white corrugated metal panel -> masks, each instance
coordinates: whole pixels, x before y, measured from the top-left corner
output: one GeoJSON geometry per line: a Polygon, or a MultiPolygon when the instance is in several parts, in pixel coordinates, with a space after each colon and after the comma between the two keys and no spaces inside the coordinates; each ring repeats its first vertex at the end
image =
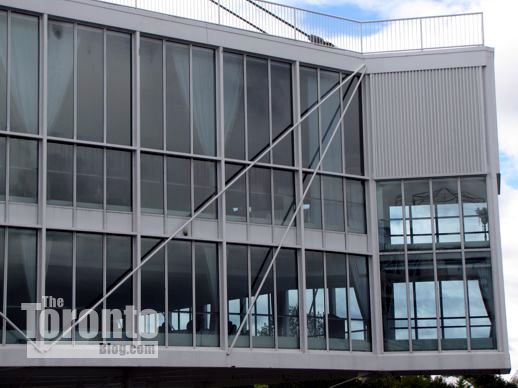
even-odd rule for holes
{"type": "Polygon", "coordinates": [[[482,67],[461,68],[372,74],[369,77],[370,110],[371,118],[368,129],[371,135],[373,172],[376,178],[426,176],[485,172],[487,168],[484,129],[482,74],[482,67]]]}

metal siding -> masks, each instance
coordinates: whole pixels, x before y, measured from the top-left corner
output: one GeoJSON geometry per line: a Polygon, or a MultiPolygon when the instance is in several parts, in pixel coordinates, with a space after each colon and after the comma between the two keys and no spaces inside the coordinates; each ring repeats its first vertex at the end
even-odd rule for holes
{"type": "Polygon", "coordinates": [[[371,129],[373,170],[375,178],[427,176],[479,173],[487,172],[487,163],[484,138],[483,103],[483,91],[481,87],[482,68],[478,67],[370,74],[371,129]]]}

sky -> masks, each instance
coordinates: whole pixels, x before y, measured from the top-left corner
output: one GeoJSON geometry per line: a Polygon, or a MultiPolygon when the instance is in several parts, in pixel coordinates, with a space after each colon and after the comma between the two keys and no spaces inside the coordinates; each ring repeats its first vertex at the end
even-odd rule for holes
{"type": "Polygon", "coordinates": [[[503,253],[508,333],[513,373],[518,369],[518,330],[516,330],[518,319],[518,239],[515,235],[516,220],[518,220],[518,40],[514,34],[509,31],[516,22],[518,11],[518,0],[283,0],[282,2],[290,5],[359,20],[371,20],[393,18],[424,16],[480,11],[484,12],[485,45],[495,48],[495,62],[500,160],[500,165],[502,177],[501,192],[499,199],[502,246],[503,253]]]}

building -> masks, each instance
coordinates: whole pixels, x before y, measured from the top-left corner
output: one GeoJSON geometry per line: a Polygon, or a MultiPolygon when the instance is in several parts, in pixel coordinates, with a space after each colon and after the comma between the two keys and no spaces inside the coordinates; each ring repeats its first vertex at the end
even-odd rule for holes
{"type": "MultiPolygon", "coordinates": [[[[492,48],[484,47],[482,14],[362,23],[255,0],[171,2],[126,1],[126,6],[91,0],[0,0],[0,263],[3,324],[0,363],[1,367],[34,367],[35,375],[49,373],[43,367],[68,367],[62,375],[85,376],[85,367],[102,367],[102,378],[127,374],[120,367],[138,367],[152,374],[168,373],[183,381],[234,381],[353,376],[359,373],[408,373],[503,372],[510,369],[506,328],[498,208],[499,170],[492,48]],[[134,305],[141,313],[133,321],[142,335],[159,342],[157,358],[59,358],[29,357],[25,335],[32,330],[21,304],[41,301],[44,296],[62,299],[57,318],[67,320],[65,309],[85,310],[103,297],[126,276],[130,277],[96,308],[114,309],[134,305]]],[[[128,340],[124,321],[116,317],[110,320],[108,343],[128,340]]],[[[97,344],[103,341],[99,333],[89,337],[74,327],[72,339],[97,344]]],[[[20,378],[23,370],[11,372],[11,379],[20,378]]],[[[38,329],[31,339],[42,339],[38,329]]]]}

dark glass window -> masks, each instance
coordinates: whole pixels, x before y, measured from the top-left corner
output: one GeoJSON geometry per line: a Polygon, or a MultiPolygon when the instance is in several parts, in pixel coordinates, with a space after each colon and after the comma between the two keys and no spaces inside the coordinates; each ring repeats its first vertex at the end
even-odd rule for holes
{"type": "Polygon", "coordinates": [[[189,46],[185,45],[167,42],[166,45],[166,104],[167,146],[167,150],[190,153],[190,85],[189,81],[190,77],[190,67],[189,60],[190,54],[189,46]]]}
{"type": "Polygon", "coordinates": [[[212,243],[195,243],[195,295],[196,317],[196,346],[209,346],[214,347],[219,345],[219,277],[217,245],[212,243]]]}
{"type": "Polygon", "coordinates": [[[307,337],[309,349],[326,349],[326,331],[325,316],[326,312],[325,299],[324,268],[323,254],[319,252],[306,251],[306,288],[305,293],[307,321],[307,337]]]}
{"type": "Polygon", "coordinates": [[[365,199],[364,184],[362,181],[351,180],[347,180],[346,183],[347,213],[347,223],[349,232],[358,233],[366,233],[365,199]]]}
{"type": "Polygon", "coordinates": [[[344,224],[344,209],[343,186],[342,178],[327,176],[322,176],[324,204],[324,216],[325,224],[324,226],[326,230],[338,231],[343,232],[345,227],[344,224]]]}
{"type": "MultiPolygon", "coordinates": [[[[251,312],[252,345],[256,348],[274,348],[274,343],[275,324],[274,315],[275,304],[274,293],[274,278],[272,269],[268,275],[258,296],[251,312]]],[[[251,273],[251,296],[255,295],[270,263],[272,258],[272,249],[263,247],[250,247],[251,273]]]]}
{"type": "MultiPolygon", "coordinates": [[[[246,180],[246,173],[226,191],[226,211],[227,219],[231,221],[246,222],[247,220],[247,203],[246,180]]],[[[226,173],[225,174],[227,185],[234,180],[238,173],[244,169],[244,167],[240,165],[230,164],[225,164],[226,173]]]]}
{"type": "Polygon", "coordinates": [[[7,36],[8,38],[7,29],[7,12],[2,11],[0,14],[0,130],[7,130],[7,36]]]}
{"type": "MultiPolygon", "coordinates": [[[[4,312],[3,308],[4,302],[3,304],[4,288],[4,278],[3,273],[4,275],[5,257],[5,236],[6,230],[4,227],[0,227],[0,282],[0,307],[4,312]]],[[[2,17],[0,13],[0,18],[2,17]]]]}
{"type": "Polygon", "coordinates": [[[74,122],[74,28],[72,24],[54,21],[49,21],[48,28],[48,72],[47,76],[48,90],[47,108],[48,120],[48,135],[53,136],[69,138],[73,138],[74,122]]]}
{"type": "MultiPolygon", "coordinates": [[[[7,295],[7,299],[6,314],[14,324],[23,331],[27,329],[26,315],[26,311],[21,310],[21,303],[36,303],[37,294],[36,289],[37,249],[37,232],[33,230],[9,228],[8,232],[7,295]]],[[[6,343],[25,343],[25,338],[12,327],[7,324],[6,343]]]]}
{"type": "Polygon", "coordinates": [[[103,73],[104,63],[104,58],[103,30],[89,27],[78,26],[77,31],[77,41],[78,45],[77,50],[77,135],[78,139],[94,141],[103,141],[103,129],[104,77],[103,73]]]}
{"type": "Polygon", "coordinates": [[[460,225],[458,195],[457,179],[452,179],[432,180],[432,188],[435,218],[434,220],[436,248],[440,249],[445,248],[460,248],[460,225]]]}
{"type": "Polygon", "coordinates": [[[149,154],[141,154],[141,204],[143,212],[158,213],[163,213],[164,209],[164,188],[163,157],[161,156],[149,154]]]}
{"type": "Polygon", "coordinates": [[[350,333],[352,341],[352,351],[371,351],[370,326],[370,295],[368,262],[366,257],[349,255],[348,257],[349,263],[349,279],[348,306],[351,322],[350,333]]]}
{"type": "Polygon", "coordinates": [[[132,111],[131,107],[132,101],[132,70],[131,35],[112,31],[106,31],[106,114],[107,142],[116,144],[129,145],[132,143],[132,119],[132,111]]]}
{"type": "Polygon", "coordinates": [[[215,74],[214,51],[210,49],[192,47],[192,75],[193,107],[193,152],[197,154],[208,155],[216,155],[216,119],[215,96],[215,74]]]}
{"type": "Polygon", "coordinates": [[[329,350],[349,350],[348,306],[347,297],[348,293],[347,280],[347,265],[346,256],[342,254],[336,254],[326,253],[326,276],[328,292],[328,299],[329,310],[327,314],[327,322],[329,329],[329,350]]]}
{"type": "Polygon", "coordinates": [[[76,184],[77,206],[91,208],[103,208],[103,194],[104,190],[103,177],[103,150],[99,148],[87,147],[78,146],[76,150],[77,154],[77,179],[76,184]]]}
{"type": "Polygon", "coordinates": [[[107,208],[110,210],[131,211],[132,207],[132,157],[131,152],[108,149],[106,151],[106,197],[107,208]]]}
{"type": "MultiPolygon", "coordinates": [[[[274,190],[274,200],[275,224],[280,225],[288,225],[293,215],[295,208],[295,198],[294,177],[293,172],[281,170],[273,170],[274,190]]],[[[292,227],[295,223],[293,221],[292,227]]]]}
{"type": "Polygon", "coordinates": [[[141,80],[141,147],[163,149],[163,74],[162,41],[153,39],[141,38],[140,57],[141,68],[140,72],[141,80]]]}
{"type": "MultiPolygon", "coordinates": [[[[322,152],[330,141],[331,143],[322,163],[322,169],[327,171],[342,172],[342,160],[341,153],[342,144],[340,127],[339,127],[331,140],[331,137],[340,119],[340,97],[339,92],[334,92],[320,107],[320,114],[322,142],[322,152]]],[[[322,98],[329,94],[339,83],[339,74],[334,72],[320,70],[320,96],[322,98]]]]}
{"type": "Polygon", "coordinates": [[[347,103],[351,100],[343,119],[344,137],[345,164],[347,174],[363,175],[363,142],[361,102],[360,86],[352,98],[351,97],[353,92],[358,82],[358,78],[354,78],[342,87],[343,107],[345,109],[347,103]]]}
{"type": "Polygon", "coordinates": [[[168,265],[167,275],[168,279],[168,298],[169,326],[168,330],[169,336],[169,345],[188,346],[193,346],[193,320],[192,259],[192,244],[188,241],[179,241],[175,240],[168,243],[167,255],[168,265]]]}
{"type": "MultiPolygon", "coordinates": [[[[246,246],[228,244],[227,247],[227,294],[228,316],[228,327],[229,343],[233,341],[238,329],[248,310],[250,297],[249,293],[248,258],[248,251],[246,246]]],[[[249,336],[250,334],[248,322],[244,326],[241,333],[235,345],[237,347],[248,347],[250,343],[249,336]]]]}
{"type": "Polygon", "coordinates": [[[15,132],[34,133],[38,133],[39,57],[39,23],[37,17],[13,13],[11,13],[10,78],[10,129],[15,132]]]}
{"type": "Polygon", "coordinates": [[[245,123],[244,100],[244,63],[242,55],[228,53],[224,53],[224,87],[225,143],[225,156],[229,158],[240,159],[245,159],[245,123]]]}
{"type": "Polygon", "coordinates": [[[465,247],[485,247],[489,246],[489,220],[487,204],[487,195],[485,178],[462,178],[461,183],[462,201],[465,247]]]}
{"type": "Polygon", "coordinates": [[[191,213],[191,162],[189,159],[172,157],[167,157],[167,195],[168,215],[184,216],[189,216],[191,213]]]}
{"type": "MultiPolygon", "coordinates": [[[[290,64],[272,61],[271,64],[271,94],[272,132],[273,141],[292,125],[292,95],[291,68],[290,64]]],[[[273,148],[273,160],[275,164],[293,165],[293,132],[273,148]]]]}
{"type": "Polygon", "coordinates": [[[6,138],[4,137],[0,137],[0,200],[5,200],[6,188],[6,155],[7,157],[6,148],[6,138]]]}
{"type": "MultiPolygon", "coordinates": [[[[302,122],[301,129],[302,156],[303,162],[303,167],[312,168],[318,163],[320,142],[319,137],[319,113],[317,108],[313,113],[302,122]]],[[[318,74],[316,68],[300,67],[300,95],[301,111],[303,115],[317,103],[318,99],[318,74]]]]}
{"type": "Polygon", "coordinates": [[[403,207],[402,203],[401,182],[381,182],[377,184],[378,212],[378,228],[379,247],[380,251],[403,250],[404,240],[403,207]]]}
{"type": "Polygon", "coordinates": [[[49,204],[71,206],[73,202],[73,187],[74,149],[72,145],[57,143],[52,143],[48,142],[47,147],[47,200],[49,204]]]}
{"type": "Polygon", "coordinates": [[[422,180],[420,181],[408,181],[404,182],[405,200],[405,216],[407,220],[407,242],[409,250],[424,249],[431,249],[432,245],[432,226],[430,202],[430,189],[428,180],[422,180]]]}
{"type": "Polygon", "coordinates": [[[264,168],[252,168],[249,172],[249,203],[250,223],[271,224],[272,220],[271,186],[271,170],[264,168]]]}
{"type": "Polygon", "coordinates": [[[38,141],[18,139],[12,138],[10,142],[9,184],[10,198],[12,201],[36,203],[38,199],[38,141]]]}
{"type": "MultiPolygon", "coordinates": [[[[321,180],[319,175],[316,175],[311,184],[311,186],[306,195],[304,199],[304,203],[303,207],[305,227],[310,228],[322,229],[322,212],[321,189],[321,180]]],[[[310,179],[311,175],[307,174],[304,177],[304,190],[306,190],[308,184],[310,179]]]]}
{"type": "MultiPolygon", "coordinates": [[[[194,180],[193,184],[194,188],[194,211],[196,211],[217,193],[217,178],[216,163],[209,161],[193,160],[193,172],[194,180]]],[[[201,215],[202,217],[211,218],[217,218],[217,206],[216,208],[217,201],[213,201],[211,205],[206,208],[201,215]]]]}
{"type": "Polygon", "coordinates": [[[276,300],[278,348],[299,348],[299,305],[298,282],[298,272],[296,251],[291,249],[281,249],[276,260],[276,300]]]}
{"type": "MultiPolygon", "coordinates": [[[[268,77],[268,64],[267,60],[251,57],[247,57],[246,65],[247,79],[247,117],[248,139],[248,159],[251,160],[257,156],[269,145],[270,141],[269,106],[268,77]]],[[[270,157],[266,156],[261,161],[268,161],[270,157]]]]}

